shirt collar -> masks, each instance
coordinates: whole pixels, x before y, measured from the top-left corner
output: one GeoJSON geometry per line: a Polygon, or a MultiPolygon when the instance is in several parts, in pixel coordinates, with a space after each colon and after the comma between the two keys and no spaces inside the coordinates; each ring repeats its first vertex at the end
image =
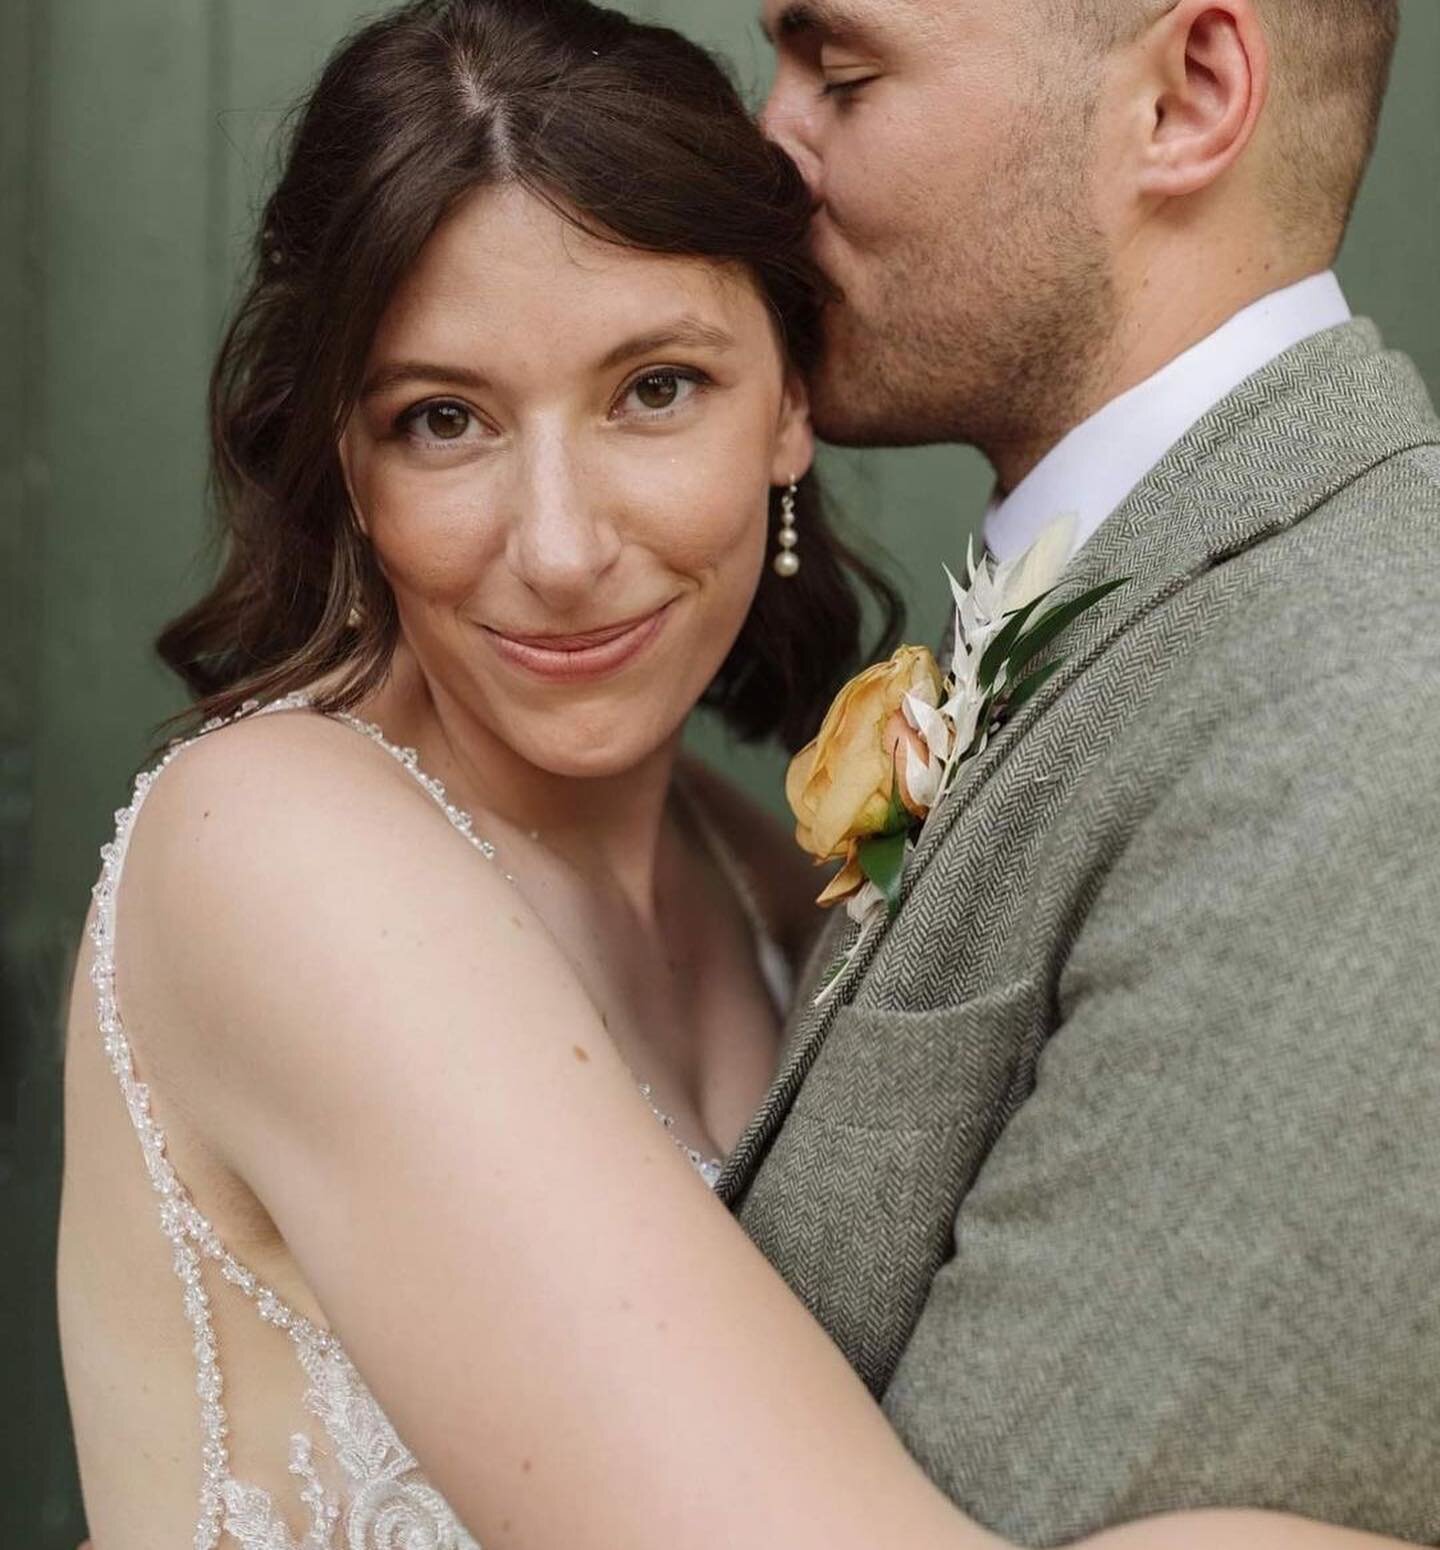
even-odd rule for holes
{"type": "Polygon", "coordinates": [[[1292,347],[1315,334],[1350,320],[1352,314],[1335,274],[1327,271],[1274,293],[1253,304],[1142,383],[1113,400],[1059,442],[1007,498],[993,497],[983,522],[986,547],[1002,562],[1024,552],[1059,515],[1075,516],[1073,555],[1199,420],[1251,376],[1292,347]]]}

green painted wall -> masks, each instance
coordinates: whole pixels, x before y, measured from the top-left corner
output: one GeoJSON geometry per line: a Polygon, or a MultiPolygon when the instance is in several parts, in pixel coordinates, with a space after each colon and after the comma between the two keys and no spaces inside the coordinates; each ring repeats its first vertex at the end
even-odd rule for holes
{"type": "MultiPolygon", "coordinates": [[[[176,691],[147,654],[150,639],[204,575],[202,387],[249,213],[268,172],[279,117],[339,33],[373,6],[327,0],[0,0],[0,1234],[0,1546],[68,1550],[81,1531],[55,1348],[50,1267],[56,1199],[60,993],[101,844],[156,722],[178,705],[176,691]]],[[[1341,270],[1353,299],[1440,384],[1440,8],[1433,0],[1405,0],[1405,28],[1383,142],[1341,270]]],[[[983,465],[972,453],[944,450],[830,457],[831,481],[848,509],[880,520],[899,575],[916,599],[912,635],[933,638],[942,623],[938,560],[958,555],[988,492],[983,465]]],[[[635,10],[688,29],[734,58],[741,80],[758,96],[768,64],[746,0],[656,0],[635,10]]],[[[730,750],[703,728],[696,738],[761,792],[778,792],[778,761],[730,750]]]]}

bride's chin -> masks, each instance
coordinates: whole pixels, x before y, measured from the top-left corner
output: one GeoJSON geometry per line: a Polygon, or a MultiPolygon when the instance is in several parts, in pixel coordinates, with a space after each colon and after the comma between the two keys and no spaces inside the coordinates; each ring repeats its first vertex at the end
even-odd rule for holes
{"type": "Polygon", "coordinates": [[[604,729],[582,726],[562,730],[556,735],[538,728],[533,731],[512,724],[505,738],[512,751],[537,771],[558,779],[601,780],[619,777],[642,767],[672,740],[680,728],[620,728],[617,715],[604,729]]]}
{"type": "Polygon", "coordinates": [[[578,757],[568,757],[546,753],[521,755],[536,771],[556,779],[583,781],[600,781],[621,777],[634,771],[656,752],[655,747],[636,751],[628,749],[610,756],[603,753],[578,757]]]}

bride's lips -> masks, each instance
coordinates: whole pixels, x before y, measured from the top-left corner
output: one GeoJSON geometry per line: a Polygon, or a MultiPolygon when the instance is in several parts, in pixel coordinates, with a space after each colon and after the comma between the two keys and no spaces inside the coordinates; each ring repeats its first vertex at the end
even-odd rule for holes
{"type": "Polygon", "coordinates": [[[500,656],[507,662],[535,676],[558,682],[575,682],[604,677],[627,665],[656,639],[670,608],[669,602],[650,614],[592,631],[565,635],[514,635],[488,627],[484,631],[500,656]]]}

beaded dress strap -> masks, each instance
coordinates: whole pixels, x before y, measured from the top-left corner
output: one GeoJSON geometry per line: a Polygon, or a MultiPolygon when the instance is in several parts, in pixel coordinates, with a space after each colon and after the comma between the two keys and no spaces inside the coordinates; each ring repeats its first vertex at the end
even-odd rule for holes
{"type": "MultiPolygon", "coordinates": [[[[211,1222],[199,1211],[168,1160],[163,1130],[153,1120],[148,1086],[136,1078],[133,1053],[120,1016],[116,986],[116,900],[132,834],[147,795],[168,766],[187,749],[212,732],[243,719],[292,710],[313,709],[310,695],[299,691],[265,705],[250,700],[231,716],[207,721],[192,738],[173,741],[157,765],[137,777],[130,806],[115,813],[116,829],[113,841],[101,848],[102,872],[92,894],[97,906],[91,932],[95,948],[90,977],[95,987],[104,1046],[142,1148],[151,1182],[161,1198],[161,1224],[176,1249],[177,1271],[187,1283],[187,1309],[197,1333],[197,1354],[204,1343],[213,1362],[214,1338],[201,1342],[201,1322],[208,1324],[207,1300],[202,1289],[181,1269],[181,1259],[198,1273],[197,1253],[219,1265],[223,1276],[255,1303],[262,1318],[322,1353],[334,1345],[334,1338],[297,1312],[225,1248],[211,1222]]],[[[378,744],[402,765],[444,812],[454,828],[488,861],[496,860],[496,846],[476,834],[469,814],[450,803],[442,784],[419,768],[417,751],[390,743],[377,726],[343,712],[329,714],[378,744]]],[[[213,1386],[219,1396],[218,1369],[213,1386]]]]}
{"type": "MultiPolygon", "coordinates": [[[[450,802],[443,784],[420,768],[417,750],[390,743],[379,727],[344,712],[332,712],[333,719],[342,721],[380,746],[405,768],[445,813],[454,828],[489,861],[497,860],[495,844],[474,834],[471,815],[450,802]]],[[[733,858],[725,858],[722,843],[696,799],[686,790],[683,800],[694,817],[706,844],[716,850],[717,860],[737,892],[744,910],[761,944],[769,940],[756,902],[733,858]]],[[[656,1119],[710,1187],[715,1187],[723,1167],[723,1159],[707,1157],[676,1134],[674,1118],[655,1103],[652,1083],[636,1083],[656,1119]]],[[[505,880],[513,884],[517,879],[505,871],[505,880]]]]}
{"type": "MultiPolygon", "coordinates": [[[[156,766],[136,777],[131,804],[115,813],[115,839],[101,848],[102,872],[92,892],[97,906],[91,932],[95,949],[90,976],[96,990],[100,1028],[111,1067],[118,1080],[154,1187],[161,1198],[161,1223],[179,1255],[183,1243],[188,1259],[198,1253],[219,1265],[224,1276],[256,1304],[263,1319],[305,1340],[312,1350],[325,1350],[334,1339],[297,1312],[226,1249],[210,1221],[199,1211],[167,1159],[164,1133],[153,1119],[148,1086],[136,1078],[133,1053],[120,1016],[116,983],[116,927],[117,895],[134,828],[150,790],[175,759],[210,733],[243,719],[292,710],[313,709],[310,695],[299,691],[265,705],[249,700],[234,715],[208,720],[192,738],[172,742],[156,766]]],[[[419,768],[417,751],[390,743],[377,726],[343,712],[330,714],[381,746],[405,768],[444,812],[454,828],[489,862],[497,859],[494,845],[476,834],[469,814],[450,803],[442,784],[419,768]]],[[[203,1313],[205,1301],[201,1291],[191,1323],[203,1313]]]]}
{"type": "Polygon", "coordinates": [[[211,719],[193,739],[173,741],[158,765],[137,777],[130,806],[117,811],[115,838],[101,849],[102,871],[93,891],[96,908],[90,934],[95,948],[89,977],[96,991],[99,1026],[109,1064],[117,1079],[159,1203],[161,1227],[172,1247],[174,1269],[183,1286],[184,1310],[193,1331],[202,1437],[202,1484],[197,1546],[214,1546],[220,1538],[224,1509],[222,1489],[228,1474],[228,1422],[222,1398],[223,1383],[203,1271],[205,1261],[218,1265],[221,1275],[255,1305],[262,1319],[286,1331],[305,1361],[339,1352],[338,1340],[296,1311],[226,1248],[211,1222],[197,1207],[168,1159],[164,1131],[154,1122],[148,1086],[137,1079],[132,1050],[121,1019],[116,988],[116,900],[134,827],[148,794],[164,770],[189,747],[214,730],[246,716],[308,707],[308,697],[296,694],[263,706],[249,701],[232,717],[211,719]]]}
{"type": "Polygon", "coordinates": [[[101,848],[102,873],[92,893],[97,906],[91,932],[95,950],[90,977],[96,989],[100,1024],[107,1056],[118,1079],[142,1147],[149,1175],[162,1200],[162,1223],[171,1239],[178,1235],[220,1266],[225,1277],[256,1302],[263,1318],[283,1328],[322,1339],[325,1334],[267,1288],[224,1247],[209,1220],[197,1209],[167,1158],[164,1133],[152,1118],[149,1087],[136,1078],[132,1051],[120,1015],[116,985],[116,916],[118,891],[134,828],[147,796],[165,769],[180,755],[209,733],[244,717],[309,707],[308,697],[297,693],[264,706],[252,701],[231,717],[209,720],[192,739],[173,741],[156,767],[137,776],[131,805],[115,813],[116,829],[114,840],[101,848]]]}
{"type": "MultiPolygon", "coordinates": [[[[454,829],[464,838],[489,862],[497,861],[497,851],[494,843],[476,834],[470,814],[450,802],[444,784],[421,769],[417,749],[397,745],[388,740],[380,728],[349,713],[336,711],[325,713],[332,719],[347,725],[379,746],[401,765],[442,810],[454,829]]],[[[507,882],[514,883],[517,879],[507,871],[503,875],[507,882]]]]}

